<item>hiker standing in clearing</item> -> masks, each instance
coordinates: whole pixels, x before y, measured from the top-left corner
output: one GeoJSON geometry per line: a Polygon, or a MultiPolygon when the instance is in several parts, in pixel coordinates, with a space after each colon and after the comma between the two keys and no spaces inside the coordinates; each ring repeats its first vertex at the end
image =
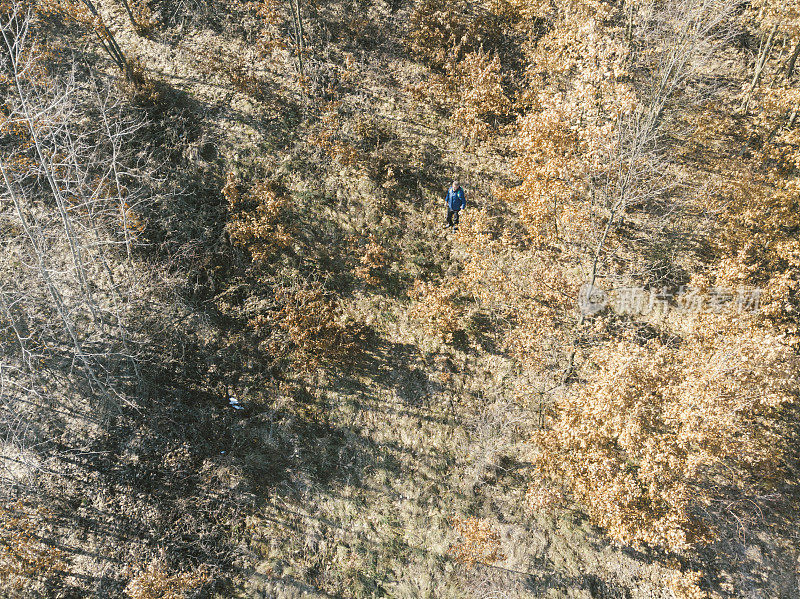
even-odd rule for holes
{"type": "Polygon", "coordinates": [[[460,186],[458,181],[454,180],[451,187],[448,188],[446,199],[447,207],[447,215],[445,229],[452,227],[456,229],[459,222],[459,212],[466,207],[465,192],[460,186]]]}

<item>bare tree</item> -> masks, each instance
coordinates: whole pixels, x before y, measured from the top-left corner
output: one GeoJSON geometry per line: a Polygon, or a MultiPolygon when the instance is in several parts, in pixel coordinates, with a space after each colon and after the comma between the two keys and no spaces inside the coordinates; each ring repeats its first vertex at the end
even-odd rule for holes
{"type": "Polygon", "coordinates": [[[132,404],[131,393],[140,378],[139,363],[143,352],[141,337],[132,324],[142,295],[134,253],[143,229],[148,192],[142,181],[148,176],[147,165],[135,162],[128,140],[144,124],[140,118],[126,114],[113,92],[96,82],[81,86],[74,72],[54,78],[41,65],[34,20],[23,2],[15,2],[0,22],[0,63],[4,74],[5,112],[1,125],[5,135],[0,150],[0,225],[3,229],[0,288],[0,437],[22,449],[37,437],[28,412],[42,410],[68,417],[101,418],[106,408],[132,404]]]}
{"type": "MultiPolygon", "coordinates": [[[[610,234],[621,221],[630,206],[649,202],[662,196],[670,190],[675,191],[678,184],[670,174],[671,161],[667,153],[665,123],[666,112],[686,90],[687,84],[709,65],[712,54],[733,34],[728,26],[739,1],[685,0],[668,4],[655,12],[649,4],[637,23],[631,10],[628,26],[637,33],[636,37],[647,50],[643,55],[650,64],[645,65],[654,76],[648,79],[649,84],[639,90],[641,99],[636,109],[618,119],[615,142],[610,147],[608,175],[596,179],[601,182],[595,191],[608,211],[604,225],[598,233],[591,255],[584,292],[590,297],[596,285],[602,260],[610,234]]],[[[573,373],[575,352],[574,348],[569,354],[563,382],[573,373]]],[[[587,314],[581,311],[577,325],[579,329],[584,325],[587,314]]],[[[635,52],[632,60],[638,60],[635,52]]]]}

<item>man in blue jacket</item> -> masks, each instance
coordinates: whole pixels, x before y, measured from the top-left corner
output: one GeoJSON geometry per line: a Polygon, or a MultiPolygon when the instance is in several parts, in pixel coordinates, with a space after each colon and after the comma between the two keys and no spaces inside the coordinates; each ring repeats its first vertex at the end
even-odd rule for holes
{"type": "Polygon", "coordinates": [[[459,183],[456,179],[448,189],[446,198],[447,210],[447,215],[445,229],[452,227],[456,229],[459,221],[459,214],[460,210],[464,209],[466,205],[465,194],[464,190],[460,187],[459,183]]]}

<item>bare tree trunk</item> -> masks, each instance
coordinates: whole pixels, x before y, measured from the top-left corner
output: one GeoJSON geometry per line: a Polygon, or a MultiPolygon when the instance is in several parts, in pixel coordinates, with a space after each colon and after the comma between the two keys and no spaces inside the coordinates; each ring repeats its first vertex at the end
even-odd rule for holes
{"type": "MultiPolygon", "coordinates": [[[[95,18],[95,23],[94,30],[102,46],[125,76],[126,78],[130,78],[130,70],[128,62],[124,53],[111,32],[105,24],[101,15],[91,0],[81,0],[95,18]]],[[[126,1],[126,8],[128,8],[126,1]]]]}
{"type": "Polygon", "coordinates": [[[298,57],[298,72],[302,77],[304,73],[303,56],[304,52],[303,33],[302,23],[299,0],[289,0],[290,7],[292,15],[292,21],[294,33],[295,51],[298,57]]]}
{"type": "Polygon", "coordinates": [[[752,97],[752,94],[757,86],[768,58],[771,52],[775,35],[779,24],[776,23],[771,30],[765,43],[763,44],[756,63],[753,79],[739,108],[739,112],[746,112],[752,97]]]}
{"type": "Polygon", "coordinates": [[[129,4],[128,0],[121,0],[121,2],[126,10],[127,13],[132,24],[135,26],[137,25],[132,11],[129,4]]]}
{"type": "Polygon", "coordinates": [[[800,40],[798,40],[790,57],[786,65],[784,72],[784,77],[787,81],[792,78],[798,58],[800,58],[800,40]]]}
{"type": "Polygon", "coordinates": [[[299,47],[301,59],[303,57],[305,50],[305,41],[304,39],[305,35],[301,11],[300,0],[295,0],[295,8],[297,16],[298,27],[299,31],[299,47]]]}

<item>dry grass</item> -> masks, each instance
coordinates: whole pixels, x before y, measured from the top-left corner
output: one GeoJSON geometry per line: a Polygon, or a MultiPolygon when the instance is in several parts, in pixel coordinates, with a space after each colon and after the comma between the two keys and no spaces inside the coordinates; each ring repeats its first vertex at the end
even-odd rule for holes
{"type": "MultiPolygon", "coordinates": [[[[482,322],[473,298],[459,296],[449,283],[458,277],[466,254],[458,236],[441,233],[444,183],[455,174],[466,184],[470,200],[494,215],[505,214],[492,189],[508,183],[504,140],[476,148],[467,144],[437,104],[417,92],[429,83],[427,67],[405,55],[402,25],[415,7],[402,6],[394,13],[383,3],[352,7],[337,3],[315,8],[331,39],[317,47],[308,82],[298,80],[293,58],[276,48],[273,56],[225,64],[208,56],[249,56],[245,39],[198,23],[179,34],[151,26],[143,39],[116,2],[100,3],[123,46],[134,50],[143,71],[179,92],[182,104],[169,115],[190,113],[187,140],[169,157],[193,192],[179,227],[190,237],[175,254],[175,271],[189,263],[189,282],[171,282],[178,308],[152,317],[180,323],[158,337],[171,367],[153,378],[136,425],[96,442],[97,455],[80,453],[48,490],[62,512],[61,529],[51,536],[68,542],[69,589],[78,596],[162,596],[277,597],[643,597],[700,596],[708,584],[692,573],[702,567],[689,561],[679,571],[644,554],[616,547],[577,510],[555,507],[563,497],[545,486],[537,487],[543,501],[531,502],[531,447],[527,442],[543,420],[539,407],[509,401],[530,377],[502,350],[503,320],[482,322]],[[226,228],[246,259],[221,242],[226,228]],[[246,409],[236,412],[227,403],[232,391],[246,409]],[[295,367],[275,367],[273,357],[284,355],[295,367]],[[165,562],[153,549],[161,544],[170,548],[165,562]],[[376,49],[370,23],[384,36],[376,49]],[[460,554],[465,535],[476,541],[460,554]],[[189,158],[207,154],[201,166],[189,158]],[[361,34],[347,29],[357,19],[361,34]]],[[[768,597],[788,593],[794,565],[775,535],[742,522],[741,538],[723,549],[716,577],[768,597]]],[[[497,93],[495,106],[474,105],[463,117],[481,136],[497,127],[495,111],[506,107],[497,93]]],[[[437,45],[452,35],[436,23],[438,38],[413,41],[436,64],[448,60],[437,45]]],[[[491,88],[497,91],[497,74],[482,60],[491,88]]]]}

